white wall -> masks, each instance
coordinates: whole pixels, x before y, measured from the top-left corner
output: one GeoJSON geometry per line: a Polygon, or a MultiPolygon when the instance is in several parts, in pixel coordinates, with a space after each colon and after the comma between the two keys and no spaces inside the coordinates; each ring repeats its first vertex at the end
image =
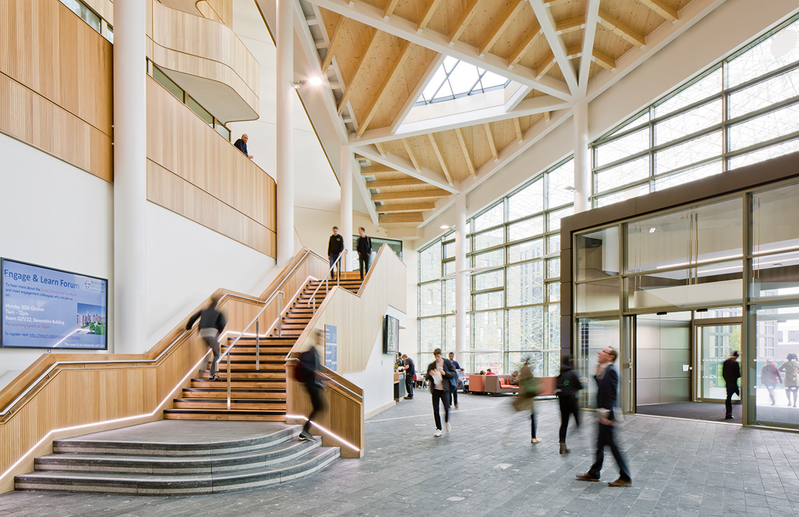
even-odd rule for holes
{"type": "MultiPolygon", "coordinates": [[[[113,192],[111,184],[9,137],[0,134],[0,155],[3,161],[0,172],[0,257],[12,259],[112,280],[113,272],[112,242],[113,228],[112,206],[113,192]]],[[[0,348],[0,387],[13,380],[14,373],[25,369],[42,354],[41,350],[0,348]]],[[[109,304],[114,300],[109,292],[109,304]]]]}
{"type": "MultiPolygon", "coordinates": [[[[332,226],[340,226],[340,214],[338,210],[326,210],[297,206],[295,210],[295,228],[303,244],[323,256],[327,256],[328,239],[332,234],[332,226]]],[[[386,230],[374,225],[369,217],[363,213],[353,212],[353,231],[356,235],[358,227],[363,226],[368,236],[372,237],[389,238],[386,230]]],[[[345,238],[345,247],[351,250],[352,244],[345,238]]]]}
{"type": "Polygon", "coordinates": [[[401,353],[409,355],[418,366],[417,356],[418,326],[417,316],[418,312],[417,292],[418,272],[418,253],[410,248],[410,243],[406,242],[403,247],[403,261],[406,265],[406,287],[407,291],[406,306],[406,315],[405,328],[400,328],[399,347],[401,353]]]}

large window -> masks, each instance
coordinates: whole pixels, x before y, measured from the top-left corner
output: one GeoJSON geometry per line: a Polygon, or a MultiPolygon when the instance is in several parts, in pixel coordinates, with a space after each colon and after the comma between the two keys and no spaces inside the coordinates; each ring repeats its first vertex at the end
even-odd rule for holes
{"type": "Polygon", "coordinates": [[[716,64],[688,84],[667,95],[593,143],[593,206],[599,207],[692,181],[799,150],[799,44],[788,45],[784,43],[799,30],[799,20],[794,19],[720,63],[716,64]]]}
{"type": "MultiPolygon", "coordinates": [[[[502,373],[509,373],[520,368],[525,359],[529,359],[537,376],[555,376],[559,373],[560,349],[560,219],[572,214],[573,160],[569,159],[538,176],[467,221],[466,256],[470,272],[467,341],[469,355],[462,367],[472,372],[488,369],[502,373]]],[[[455,232],[451,231],[419,252],[419,365],[432,361],[431,351],[439,347],[447,351],[455,351],[455,232]]]]}

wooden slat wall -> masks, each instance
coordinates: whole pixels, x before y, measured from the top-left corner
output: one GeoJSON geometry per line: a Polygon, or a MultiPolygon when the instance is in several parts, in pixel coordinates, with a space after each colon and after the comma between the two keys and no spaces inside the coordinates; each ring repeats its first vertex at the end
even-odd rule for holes
{"type": "Polygon", "coordinates": [[[160,67],[179,72],[220,82],[230,87],[257,113],[259,112],[259,63],[232,30],[227,26],[202,17],[171,9],[156,1],[148,0],[147,29],[147,56],[160,67]]]}
{"type": "Polygon", "coordinates": [[[48,0],[4,0],[0,5],[0,131],[110,182],[113,176],[112,141],[112,45],[58,1],[48,0]]]}
{"type": "Polygon", "coordinates": [[[153,79],[147,78],[147,123],[148,197],[151,201],[270,256],[276,258],[276,196],[276,186],[274,180],[247,158],[153,79]]]}
{"type": "Polygon", "coordinates": [[[201,0],[195,3],[197,8],[205,17],[217,21],[226,25],[232,29],[233,21],[233,4],[232,0],[201,0]]]}

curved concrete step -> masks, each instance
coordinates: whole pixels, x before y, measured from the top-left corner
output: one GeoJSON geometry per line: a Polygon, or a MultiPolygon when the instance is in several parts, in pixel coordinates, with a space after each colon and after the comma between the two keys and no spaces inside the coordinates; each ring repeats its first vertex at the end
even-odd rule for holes
{"type": "Polygon", "coordinates": [[[17,490],[53,490],[77,492],[116,493],[143,495],[173,495],[204,494],[229,491],[274,485],[314,474],[336,460],[340,454],[339,448],[314,448],[293,462],[276,467],[272,466],[241,471],[203,474],[161,476],[141,474],[129,474],[86,472],[35,472],[15,477],[15,486],[17,490]]]}

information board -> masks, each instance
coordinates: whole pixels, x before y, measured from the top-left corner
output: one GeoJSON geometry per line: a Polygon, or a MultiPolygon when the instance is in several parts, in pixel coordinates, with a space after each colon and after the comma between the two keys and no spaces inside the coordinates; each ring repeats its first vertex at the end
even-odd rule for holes
{"type": "Polygon", "coordinates": [[[107,280],[33,265],[2,258],[0,265],[2,272],[0,279],[0,305],[2,309],[0,344],[4,347],[82,349],[104,350],[108,347],[107,304],[107,280]]]}
{"type": "Polygon", "coordinates": [[[337,327],[325,324],[325,366],[333,371],[337,371],[337,327]]]}

